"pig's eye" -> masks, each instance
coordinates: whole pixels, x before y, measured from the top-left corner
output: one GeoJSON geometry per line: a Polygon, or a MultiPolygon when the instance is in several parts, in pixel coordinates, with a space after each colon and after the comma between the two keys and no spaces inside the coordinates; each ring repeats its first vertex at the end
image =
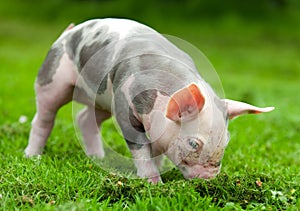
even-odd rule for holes
{"type": "Polygon", "coordinates": [[[197,150],[199,147],[200,146],[197,140],[190,138],[186,141],[188,141],[188,145],[194,150],[197,150]]]}

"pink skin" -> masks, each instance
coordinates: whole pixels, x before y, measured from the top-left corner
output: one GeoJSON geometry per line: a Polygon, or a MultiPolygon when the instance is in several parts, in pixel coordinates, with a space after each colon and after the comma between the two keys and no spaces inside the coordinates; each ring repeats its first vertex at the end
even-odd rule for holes
{"type": "Polygon", "coordinates": [[[189,179],[194,178],[198,178],[209,179],[215,177],[220,171],[220,167],[218,167],[210,166],[209,164],[203,165],[197,165],[199,164],[191,165],[185,164],[181,164],[177,166],[181,171],[183,174],[185,178],[189,179]]]}
{"type": "MultiPolygon", "coordinates": [[[[28,157],[42,154],[42,151],[53,127],[56,114],[59,108],[72,100],[73,94],[73,88],[77,79],[74,63],[69,58],[67,54],[64,54],[62,58],[59,66],[53,78],[53,82],[44,86],[35,85],[37,100],[37,112],[32,122],[32,128],[30,132],[29,143],[25,150],[25,153],[28,157]]],[[[104,158],[104,152],[101,139],[99,133],[99,127],[104,120],[110,117],[110,113],[99,109],[95,109],[86,99],[78,98],[76,100],[89,106],[78,114],[77,119],[78,125],[82,133],[85,146],[86,155],[90,156],[94,155],[100,158],[104,158]]]]}

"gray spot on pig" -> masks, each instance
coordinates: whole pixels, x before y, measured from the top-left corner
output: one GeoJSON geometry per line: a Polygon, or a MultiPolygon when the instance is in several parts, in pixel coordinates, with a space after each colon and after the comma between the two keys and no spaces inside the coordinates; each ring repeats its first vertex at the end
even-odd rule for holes
{"type": "Polygon", "coordinates": [[[70,58],[71,59],[73,60],[77,52],[77,48],[82,39],[82,30],[79,30],[75,32],[71,37],[68,42],[66,46],[67,52],[70,58]]]}
{"type": "Polygon", "coordinates": [[[131,108],[129,108],[129,119],[131,124],[134,129],[140,132],[144,133],[145,131],[143,124],[135,117],[131,108]]]}
{"type": "MultiPolygon", "coordinates": [[[[74,99],[78,102],[83,104],[92,105],[93,105],[93,101],[92,103],[91,100],[87,97],[88,95],[86,91],[82,88],[78,87],[80,86],[75,86],[73,92],[73,99],[74,99]]],[[[101,109],[101,107],[98,108],[101,109]]]]}
{"type": "Polygon", "coordinates": [[[97,94],[101,95],[102,94],[104,93],[107,88],[108,77],[108,73],[102,80],[100,83],[99,88],[98,86],[97,94]]]}
{"type": "MultiPolygon", "coordinates": [[[[117,35],[114,33],[109,34],[109,36],[107,36],[108,27],[106,26],[101,27],[101,28],[94,32],[93,38],[94,42],[92,44],[83,46],[80,52],[80,68],[83,68],[84,66],[92,56],[94,56],[97,52],[104,48],[117,38],[117,35]]],[[[102,57],[107,57],[107,55],[102,55],[102,57]]],[[[106,49],[104,49],[103,52],[106,51],[106,49]]],[[[95,21],[94,25],[96,23],[95,21]]],[[[102,53],[101,51],[100,54],[102,53]]]]}
{"type": "Polygon", "coordinates": [[[144,145],[145,144],[141,144],[133,143],[125,139],[126,142],[130,150],[137,150],[141,149],[144,145]]]}
{"type": "Polygon", "coordinates": [[[96,39],[101,33],[101,31],[98,31],[94,34],[93,39],[96,39]]]}
{"type": "Polygon", "coordinates": [[[123,70],[127,67],[126,66],[125,62],[121,62],[114,66],[110,72],[110,78],[113,84],[113,87],[115,91],[119,86],[121,82],[123,77],[126,76],[126,71],[121,71],[123,70]]]}
{"type": "Polygon", "coordinates": [[[40,69],[38,73],[37,79],[37,83],[42,86],[46,85],[52,82],[53,75],[55,74],[57,68],[58,68],[60,60],[63,54],[64,53],[61,45],[53,47],[52,47],[48,53],[45,60],[40,69]]]}
{"type": "Polygon", "coordinates": [[[94,34],[93,39],[97,39],[103,34],[107,33],[108,29],[107,26],[105,29],[104,27],[104,26],[101,28],[94,34]]]}
{"type": "MultiPolygon", "coordinates": [[[[93,39],[98,39],[99,41],[101,40],[105,40],[105,38],[109,29],[109,27],[105,25],[106,26],[100,26],[102,27],[95,30],[98,30],[94,32],[95,34],[93,35],[93,39]]],[[[114,38],[117,36],[115,35],[117,34],[113,33],[108,34],[110,35],[110,37],[114,38]]]]}
{"type": "Polygon", "coordinates": [[[111,61],[112,53],[111,49],[113,45],[115,40],[117,39],[116,34],[113,34],[111,38],[111,36],[107,39],[100,41],[94,41],[91,45],[87,45],[83,46],[79,54],[79,71],[81,75],[84,79],[88,85],[94,92],[99,94],[103,94],[107,88],[108,74],[110,74],[112,67],[111,61]]]}
{"type": "MultiPolygon", "coordinates": [[[[141,55],[131,58],[125,59],[120,62],[113,67],[110,73],[110,77],[112,82],[113,82],[114,90],[118,88],[125,80],[136,73],[138,73],[144,71],[144,70],[159,69],[159,67],[157,67],[155,63],[159,63],[159,62],[155,56],[149,55],[147,56],[141,55]]],[[[150,83],[159,83],[165,79],[161,77],[159,82],[159,80],[151,81],[151,79],[146,79],[147,81],[140,79],[140,81],[136,80],[137,82],[142,83],[140,87],[134,87],[131,89],[141,90],[145,90],[143,86],[145,82],[150,83]]],[[[167,83],[164,84],[167,85],[167,83]]]]}
{"type": "Polygon", "coordinates": [[[153,89],[149,90],[146,90],[141,92],[133,98],[132,102],[135,107],[136,111],[140,114],[146,114],[150,113],[153,108],[155,101],[157,97],[157,90],[153,89]]]}
{"type": "Polygon", "coordinates": [[[110,39],[107,39],[103,42],[96,41],[92,44],[87,46],[83,46],[80,52],[80,69],[84,67],[84,66],[89,60],[92,56],[93,56],[99,51],[104,48],[108,45],[109,45],[111,41],[110,39]]]}
{"type": "Polygon", "coordinates": [[[84,66],[95,53],[100,50],[101,46],[101,43],[97,42],[94,43],[88,46],[83,46],[80,52],[80,58],[79,60],[80,66],[79,70],[81,70],[84,66]]]}
{"type": "Polygon", "coordinates": [[[132,109],[129,105],[124,94],[121,90],[117,90],[115,94],[114,109],[115,107],[114,114],[119,125],[122,131],[124,138],[125,139],[127,144],[130,149],[140,149],[145,144],[149,143],[149,141],[146,137],[145,132],[145,130],[141,122],[138,121],[134,115],[132,109]]]}
{"type": "Polygon", "coordinates": [[[87,24],[87,28],[91,28],[99,22],[96,20],[94,21],[88,25],[87,24]]]}

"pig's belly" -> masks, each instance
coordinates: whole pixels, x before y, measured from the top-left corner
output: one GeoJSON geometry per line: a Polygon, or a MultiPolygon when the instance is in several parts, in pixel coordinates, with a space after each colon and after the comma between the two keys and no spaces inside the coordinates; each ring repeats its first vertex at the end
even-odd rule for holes
{"type": "Polygon", "coordinates": [[[112,108],[110,107],[112,106],[113,92],[112,84],[110,80],[107,81],[107,85],[105,91],[101,94],[97,94],[81,77],[78,77],[75,86],[73,94],[73,100],[74,100],[82,104],[83,104],[94,107],[98,109],[104,110],[110,112],[111,112],[112,108]]]}
{"type": "Polygon", "coordinates": [[[100,95],[96,95],[95,103],[95,107],[99,109],[100,109],[111,112],[112,110],[112,101],[113,95],[111,91],[107,89],[104,93],[100,95]]]}

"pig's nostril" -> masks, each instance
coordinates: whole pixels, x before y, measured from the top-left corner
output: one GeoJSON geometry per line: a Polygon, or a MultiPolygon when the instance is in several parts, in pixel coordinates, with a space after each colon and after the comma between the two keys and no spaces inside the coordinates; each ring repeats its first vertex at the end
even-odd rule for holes
{"type": "Polygon", "coordinates": [[[188,165],[188,162],[184,160],[183,159],[182,164],[187,165],[188,165]]]}
{"type": "Polygon", "coordinates": [[[221,161],[217,162],[209,162],[207,165],[206,163],[206,167],[220,167],[221,165],[221,161]]]}
{"type": "Polygon", "coordinates": [[[207,174],[201,174],[203,175],[199,175],[196,177],[207,180],[212,178],[216,176],[208,174],[207,174]]]}

